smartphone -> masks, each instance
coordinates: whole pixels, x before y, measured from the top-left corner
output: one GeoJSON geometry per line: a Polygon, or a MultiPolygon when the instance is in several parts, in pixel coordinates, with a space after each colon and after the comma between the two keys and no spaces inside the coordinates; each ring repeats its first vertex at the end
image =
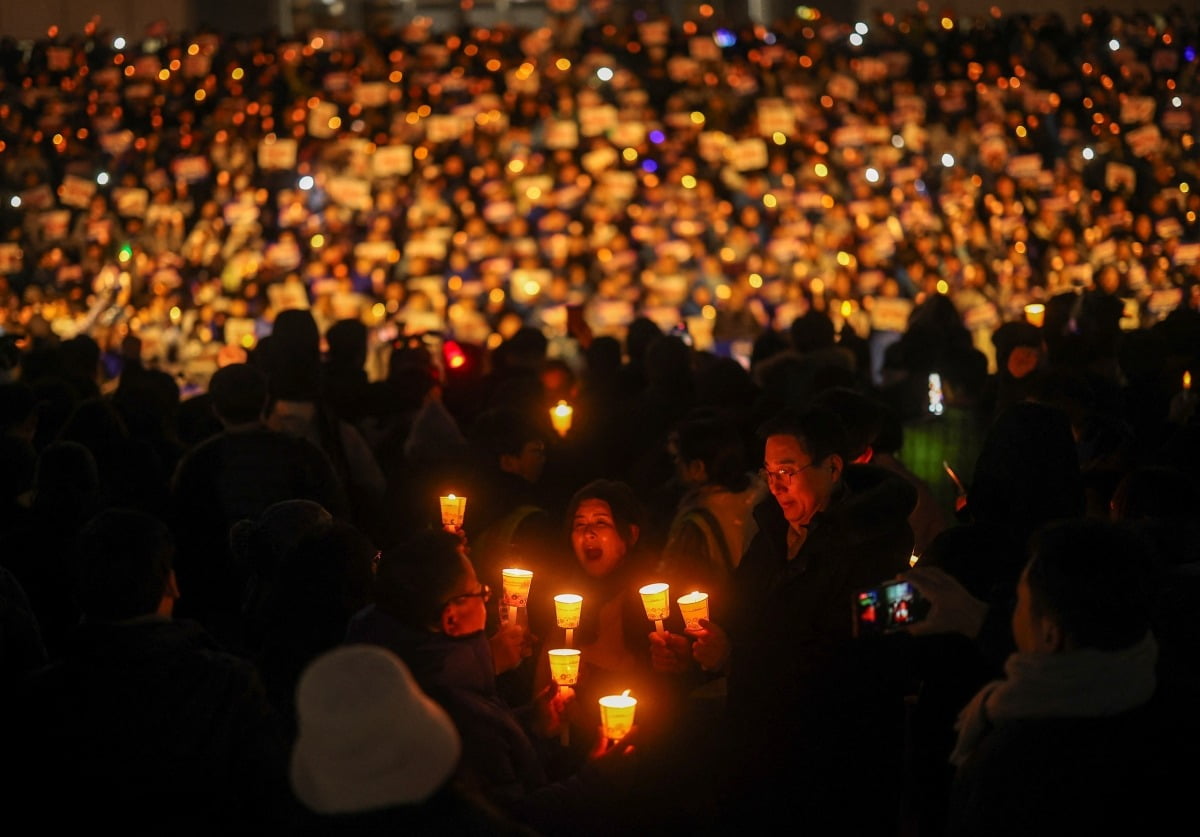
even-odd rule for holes
{"type": "Polygon", "coordinates": [[[853,598],[852,606],[853,632],[855,637],[891,633],[922,620],[928,615],[930,603],[908,581],[892,581],[858,592],[853,598]]]}
{"type": "Polygon", "coordinates": [[[693,347],[694,343],[693,338],[686,322],[681,320],[669,330],[669,335],[679,337],[686,346],[693,347]]]}
{"type": "Polygon", "coordinates": [[[933,372],[928,375],[928,404],[927,408],[929,413],[935,415],[942,415],[944,410],[942,385],[940,374],[936,372],[933,372]]]}

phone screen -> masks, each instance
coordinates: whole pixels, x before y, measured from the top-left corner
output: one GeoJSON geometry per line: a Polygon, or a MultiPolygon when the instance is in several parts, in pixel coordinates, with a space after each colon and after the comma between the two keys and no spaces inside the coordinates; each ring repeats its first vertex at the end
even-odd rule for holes
{"type": "Polygon", "coordinates": [[[943,404],[943,395],[941,379],[939,373],[934,372],[929,374],[928,379],[928,412],[934,415],[942,415],[944,407],[943,404]]]}
{"type": "Polygon", "coordinates": [[[860,636],[892,632],[919,621],[928,614],[929,604],[920,594],[913,585],[905,581],[893,581],[862,591],[855,595],[853,603],[854,636],[860,636]]]}

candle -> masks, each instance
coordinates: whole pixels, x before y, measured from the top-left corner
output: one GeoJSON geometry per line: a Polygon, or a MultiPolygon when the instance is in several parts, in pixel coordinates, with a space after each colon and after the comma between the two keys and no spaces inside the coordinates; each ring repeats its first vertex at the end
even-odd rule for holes
{"type": "Polygon", "coordinates": [[[669,585],[665,583],[654,583],[643,587],[639,589],[648,620],[655,621],[656,631],[663,632],[663,620],[669,616],[669,585]]]}
{"type": "Polygon", "coordinates": [[[564,400],[559,400],[555,406],[550,409],[550,415],[553,427],[561,437],[565,437],[571,427],[573,416],[573,408],[564,400]]]}
{"type": "Polygon", "coordinates": [[[1024,310],[1026,321],[1030,324],[1037,327],[1042,327],[1045,315],[1045,305],[1041,303],[1031,303],[1024,306],[1024,310]]]}
{"type": "Polygon", "coordinates": [[[915,552],[910,555],[909,563],[910,567],[916,566],[919,560],[919,557],[915,552]]]}
{"type": "Polygon", "coordinates": [[[573,640],[573,629],[579,626],[582,601],[582,597],[575,594],[561,594],[554,597],[557,626],[566,629],[566,645],[571,648],[573,640]]]}
{"type": "Polygon", "coordinates": [[[526,607],[533,573],[527,570],[515,568],[504,568],[502,572],[502,592],[503,604],[507,607],[508,623],[516,623],[518,608],[526,607]]]}
{"type": "Polygon", "coordinates": [[[708,594],[695,591],[677,598],[681,613],[685,621],[685,630],[689,632],[697,632],[703,629],[698,620],[709,618],[708,594]]]}
{"type": "Polygon", "coordinates": [[[633,725],[637,700],[629,696],[629,690],[625,689],[620,695],[610,695],[599,698],[603,736],[610,740],[619,740],[629,733],[633,725]]]}
{"type": "Polygon", "coordinates": [[[468,498],[451,493],[447,495],[439,497],[442,522],[445,527],[452,529],[456,529],[462,526],[465,515],[465,505],[468,498]]]}
{"type": "MultiPolygon", "coordinates": [[[[577,683],[581,651],[576,649],[568,648],[547,650],[552,680],[559,688],[566,687],[572,687],[577,683]]],[[[562,745],[566,746],[570,744],[569,727],[564,720],[562,724],[560,739],[562,745]]]]}
{"type": "Polygon", "coordinates": [[[552,680],[558,685],[571,686],[577,683],[581,653],[578,649],[566,648],[548,650],[548,655],[552,680]]]}

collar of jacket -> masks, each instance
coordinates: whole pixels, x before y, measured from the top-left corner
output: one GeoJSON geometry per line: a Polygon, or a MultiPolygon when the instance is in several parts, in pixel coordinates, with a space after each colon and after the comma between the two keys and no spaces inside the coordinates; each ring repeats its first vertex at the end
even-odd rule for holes
{"type": "MultiPolygon", "coordinates": [[[[819,529],[837,527],[851,543],[867,540],[879,531],[899,518],[907,518],[918,501],[916,489],[903,478],[879,466],[864,464],[849,464],[843,470],[843,474],[826,509],[814,515],[808,526],[810,536],[819,529]]],[[[780,550],[786,550],[788,523],[774,497],[770,496],[755,507],[754,516],[761,530],[780,550]]]]}

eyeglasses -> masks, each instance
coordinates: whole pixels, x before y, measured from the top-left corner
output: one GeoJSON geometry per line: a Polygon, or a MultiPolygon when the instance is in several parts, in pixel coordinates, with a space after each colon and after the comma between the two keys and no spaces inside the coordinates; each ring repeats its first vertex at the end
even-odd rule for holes
{"type": "Polygon", "coordinates": [[[471,598],[480,598],[485,604],[490,600],[491,590],[489,585],[483,584],[479,590],[473,593],[467,593],[459,595],[449,599],[443,603],[443,610],[448,606],[460,607],[466,604],[471,598]]]}
{"type": "Polygon", "coordinates": [[[791,485],[794,478],[803,471],[815,466],[817,462],[811,462],[799,468],[791,467],[783,467],[773,470],[769,470],[764,467],[759,469],[758,474],[761,479],[770,487],[778,484],[786,487],[791,485]]]}

